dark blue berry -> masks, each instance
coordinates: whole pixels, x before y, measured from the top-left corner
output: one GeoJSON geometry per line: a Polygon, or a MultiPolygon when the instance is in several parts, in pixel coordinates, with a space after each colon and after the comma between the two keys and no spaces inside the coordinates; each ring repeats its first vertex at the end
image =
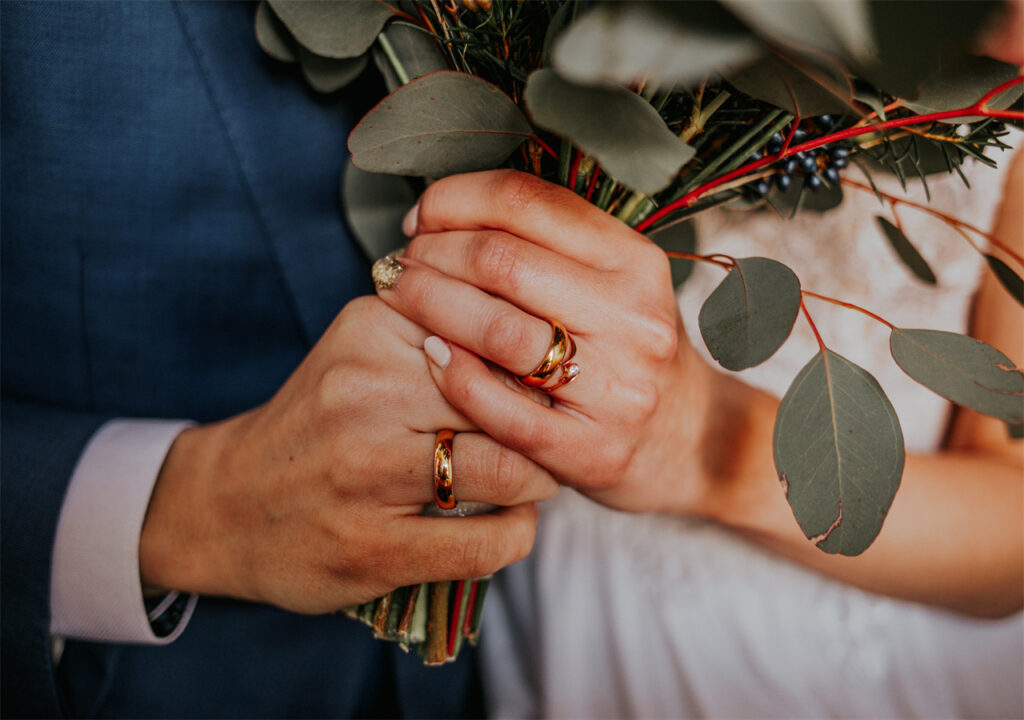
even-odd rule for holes
{"type": "Polygon", "coordinates": [[[829,129],[835,124],[836,120],[834,116],[825,114],[817,118],[817,124],[824,129],[829,129]]]}
{"type": "Polygon", "coordinates": [[[775,176],[775,181],[778,189],[782,191],[786,191],[791,185],[792,179],[788,174],[780,174],[775,176]]]}
{"type": "Polygon", "coordinates": [[[788,158],[785,162],[784,169],[787,174],[795,172],[799,165],[799,160],[796,156],[788,158]]]}
{"type": "Polygon", "coordinates": [[[838,170],[833,167],[828,167],[824,172],[824,176],[826,180],[830,183],[835,184],[839,183],[840,176],[839,175],[838,170]]]}
{"type": "Polygon", "coordinates": [[[829,150],[829,155],[833,160],[848,157],[849,153],[849,149],[844,147],[831,147],[829,150]]]}
{"type": "Polygon", "coordinates": [[[762,155],[760,151],[755,151],[750,155],[749,160],[752,161],[756,161],[761,159],[762,155]]]}
{"type": "Polygon", "coordinates": [[[845,158],[834,158],[830,163],[831,167],[838,168],[845,168],[848,164],[848,160],[845,158]]]}
{"type": "Polygon", "coordinates": [[[754,189],[756,193],[762,196],[767,194],[770,190],[770,186],[768,182],[764,180],[760,180],[754,185],[754,189]]]}
{"type": "Polygon", "coordinates": [[[814,171],[817,167],[817,162],[816,158],[810,155],[806,155],[800,162],[800,166],[804,171],[809,173],[814,171]]]}
{"type": "Polygon", "coordinates": [[[807,186],[813,191],[815,191],[822,187],[822,180],[816,175],[810,175],[807,179],[807,186]]]}
{"type": "Polygon", "coordinates": [[[797,143],[801,142],[806,139],[808,135],[807,131],[801,129],[797,129],[793,135],[792,142],[797,143]]]}

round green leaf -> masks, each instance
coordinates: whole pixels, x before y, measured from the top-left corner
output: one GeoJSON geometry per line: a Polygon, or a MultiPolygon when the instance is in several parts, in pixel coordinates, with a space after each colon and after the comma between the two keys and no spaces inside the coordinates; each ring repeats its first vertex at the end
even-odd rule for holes
{"type": "Polygon", "coordinates": [[[897,364],[914,380],[956,403],[1013,424],[1024,422],[1024,374],[1002,353],[990,345],[960,334],[937,330],[893,328],[890,337],[890,350],[897,364]]]}
{"type": "Polygon", "coordinates": [[[579,86],[564,80],[553,70],[543,69],[529,75],[524,95],[530,115],[537,125],[570,141],[596,160],[608,174],[629,188],[651,195],[663,189],[673,181],[682,166],[692,158],[696,151],[669,130],[656,110],[639,96],[625,88],[579,86]]]}
{"type": "Polygon", "coordinates": [[[813,358],[796,377],[780,404],[776,419],[773,442],[776,469],[788,501],[804,534],[823,551],[853,556],[862,553],[876,538],[900,483],[904,462],[903,436],[896,413],[876,380],[865,370],[827,349],[813,358]]]}
{"type": "MultiPolygon", "coordinates": [[[[447,69],[446,61],[434,38],[425,31],[405,22],[393,22],[382,32],[391,44],[402,66],[405,70],[410,80],[438,71],[447,69]]],[[[372,56],[378,69],[384,77],[389,93],[398,88],[401,84],[391,64],[382,50],[376,46],[372,50],[372,56]]]]}
{"type": "Polygon", "coordinates": [[[759,257],[738,259],[726,277],[707,299],[700,310],[698,321],[702,336],[713,357],[725,368],[736,371],[757,365],[771,357],[787,338],[798,315],[801,297],[799,280],[788,267],[776,261],[759,257]]]}
{"type": "Polygon", "coordinates": [[[376,260],[404,246],[408,241],[400,227],[405,214],[416,203],[417,195],[408,179],[403,176],[368,173],[356,168],[349,161],[344,172],[342,187],[343,208],[346,220],[356,240],[370,260],[376,260]]]}
{"type": "Polygon", "coordinates": [[[727,79],[740,91],[802,117],[809,117],[832,113],[841,114],[849,110],[853,95],[847,78],[833,77],[837,88],[850,92],[846,96],[841,97],[789,62],[770,53],[737,72],[727,74],[727,79]]]}
{"type": "Polygon", "coordinates": [[[764,37],[800,51],[810,48],[831,57],[858,57],[872,53],[874,40],[866,0],[804,0],[797,2],[790,0],[721,0],[722,3],[764,37]]]}
{"type": "Polygon", "coordinates": [[[335,0],[268,0],[276,14],[298,42],[317,55],[333,58],[352,58],[363,54],[371,45],[387,20],[392,16],[392,11],[382,2],[339,2],[335,0]]]}
{"type": "Polygon", "coordinates": [[[293,50],[294,40],[265,0],[258,5],[255,22],[255,28],[258,45],[269,55],[282,62],[295,62],[296,58],[293,50]]]}
{"type": "MultiPolygon", "coordinates": [[[[904,103],[908,108],[920,114],[938,111],[954,110],[971,106],[991,90],[1016,77],[1019,71],[1015,65],[984,57],[971,56],[952,66],[941,66],[921,84],[918,96],[914,101],[904,103]]],[[[997,95],[987,105],[994,109],[1006,109],[1024,94],[1024,85],[1018,84],[997,95]]],[[[975,116],[954,119],[949,122],[973,122],[982,118],[975,116]]]]}
{"type": "Polygon", "coordinates": [[[300,45],[297,49],[303,74],[310,86],[319,93],[330,93],[345,87],[359,76],[367,64],[367,56],[362,56],[346,59],[326,58],[315,54],[300,45]]]}
{"type": "Polygon", "coordinates": [[[630,2],[600,4],[577,21],[557,40],[553,52],[553,65],[563,77],[581,84],[623,84],[643,80],[665,86],[694,84],[710,73],[747,63],[760,52],[761,43],[717,4],[705,2],[663,3],[630,2]]]}
{"type": "Polygon", "coordinates": [[[437,177],[498,167],[532,132],[531,126],[513,102],[497,87],[478,78],[464,73],[445,71],[426,75],[403,86],[385,98],[365,116],[349,135],[348,143],[354,166],[369,172],[437,177]]]}
{"type": "Polygon", "coordinates": [[[923,282],[934,285],[937,281],[935,276],[929,265],[905,235],[902,230],[882,216],[876,216],[876,221],[898,256],[911,271],[923,282]]]}

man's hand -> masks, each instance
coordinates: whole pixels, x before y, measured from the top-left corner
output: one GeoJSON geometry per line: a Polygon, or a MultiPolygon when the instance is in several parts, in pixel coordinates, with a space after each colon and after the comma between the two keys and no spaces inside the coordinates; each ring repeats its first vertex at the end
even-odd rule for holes
{"type": "Polygon", "coordinates": [[[567,190],[520,172],[494,171],[446,178],[431,185],[406,220],[406,233],[414,237],[400,261],[406,266],[393,288],[379,290],[380,297],[409,318],[446,339],[432,372],[448,400],[490,436],[548,468],[561,482],[577,487],[601,502],[627,510],[681,510],[693,505],[695,486],[685,478],[702,431],[707,397],[703,389],[711,372],[687,344],[678,341],[681,326],[665,254],[647,239],[567,190]],[[579,377],[553,392],[554,408],[544,408],[517,395],[487,373],[483,357],[520,376],[531,372],[545,356],[553,336],[547,317],[563,323],[576,341],[579,377]]]}
{"type": "Polygon", "coordinates": [[[175,441],[158,479],[139,544],[143,582],[163,587],[270,603],[298,612],[320,613],[364,602],[402,585],[485,575],[525,556],[532,546],[536,517],[534,502],[552,495],[558,486],[543,468],[483,435],[444,400],[431,379],[422,347],[427,333],[373,297],[350,302],[280,391],[265,405],[218,424],[187,430],[175,441]],[[452,519],[420,517],[423,505],[433,500],[432,464],[436,430],[446,427],[456,431],[453,449],[456,499],[509,506],[491,515],[452,519]]]}

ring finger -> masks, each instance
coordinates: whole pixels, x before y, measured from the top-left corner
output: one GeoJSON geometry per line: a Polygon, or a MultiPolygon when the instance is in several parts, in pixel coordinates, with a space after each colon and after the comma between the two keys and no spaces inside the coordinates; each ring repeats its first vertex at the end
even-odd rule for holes
{"type": "MultiPolygon", "coordinates": [[[[452,442],[452,486],[456,502],[484,502],[504,506],[544,500],[555,494],[559,485],[546,470],[528,458],[501,445],[483,433],[475,432],[456,432],[452,442]]],[[[400,505],[429,503],[434,500],[433,466],[436,436],[431,433],[420,433],[408,442],[405,456],[411,461],[406,471],[399,474],[399,480],[387,486],[385,500],[400,505]]]]}

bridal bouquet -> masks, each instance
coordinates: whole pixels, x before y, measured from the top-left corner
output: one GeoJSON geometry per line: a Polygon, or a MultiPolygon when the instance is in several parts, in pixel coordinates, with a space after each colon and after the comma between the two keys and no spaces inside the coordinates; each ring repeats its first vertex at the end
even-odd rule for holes
{"type": "MultiPolygon", "coordinates": [[[[875,192],[883,210],[875,222],[919,282],[935,284],[935,274],[900,227],[897,205],[930,214],[954,227],[984,258],[1008,292],[1024,306],[1023,259],[978,228],[937,209],[878,191],[871,176],[893,172],[904,186],[937,172],[958,173],[968,157],[994,167],[991,150],[1006,148],[1007,125],[1022,126],[1022,80],[1015,66],[970,53],[978,31],[998,18],[1001,2],[744,1],[694,2],[517,2],[506,0],[414,1],[264,0],[256,15],[256,34],[262,49],[279,60],[298,63],[309,85],[321,92],[337,91],[374,63],[391,92],[358,123],[348,139],[352,158],[342,183],[348,223],[372,258],[401,246],[400,221],[426,180],[457,173],[511,166],[565,186],[657,242],[674,259],[674,278],[681,283],[693,262],[714,263],[726,273],[696,318],[708,350],[723,367],[736,372],[768,360],[787,338],[801,311],[819,339],[819,351],[797,375],[781,403],[774,432],[774,463],[794,516],[806,536],[825,552],[857,555],[872,544],[900,483],[904,460],[903,434],[891,403],[873,376],[824,344],[802,299],[809,297],[846,306],[890,326],[892,358],[910,377],[956,403],[1003,420],[1015,438],[1024,430],[1024,375],[1004,354],[989,345],[950,332],[897,327],[865,308],[803,290],[791,269],[768,258],[697,254],[691,215],[720,205],[766,206],[783,217],[831,209],[849,192],[875,192]],[[979,239],[1000,250],[1011,264],[982,249],[979,239]]],[[[351,611],[383,636],[420,649],[429,664],[453,659],[464,638],[476,639],[486,580],[404,588],[351,611]]]]}

